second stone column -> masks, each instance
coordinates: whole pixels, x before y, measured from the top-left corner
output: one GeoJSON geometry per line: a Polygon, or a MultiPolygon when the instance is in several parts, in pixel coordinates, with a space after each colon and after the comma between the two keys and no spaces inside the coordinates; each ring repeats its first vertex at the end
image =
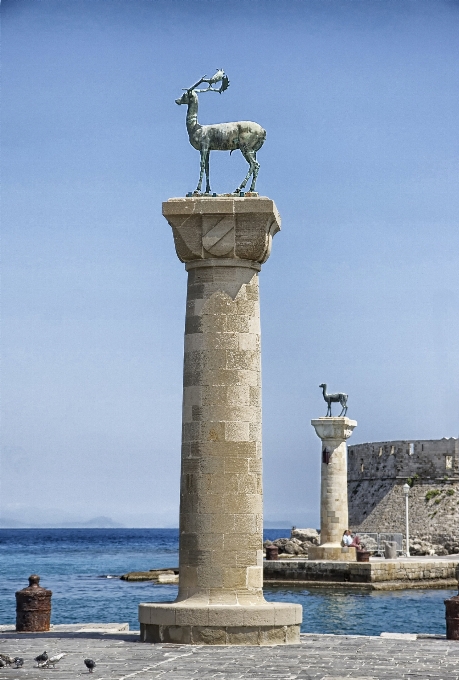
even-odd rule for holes
{"type": "Polygon", "coordinates": [[[308,559],[316,560],[355,561],[356,557],[355,548],[342,549],[341,542],[344,531],[348,528],[347,460],[347,442],[358,422],[344,417],[325,417],[310,421],[321,441],[322,445],[321,486],[321,512],[320,545],[311,547],[308,552],[308,559]]]}

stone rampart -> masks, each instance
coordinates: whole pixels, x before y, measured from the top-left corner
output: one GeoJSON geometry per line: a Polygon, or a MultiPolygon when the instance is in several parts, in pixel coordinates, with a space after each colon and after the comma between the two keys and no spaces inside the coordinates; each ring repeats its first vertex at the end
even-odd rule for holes
{"type": "Polygon", "coordinates": [[[439,440],[409,440],[370,443],[348,446],[348,481],[349,521],[351,529],[358,531],[377,532],[396,532],[405,533],[405,506],[402,486],[407,482],[411,487],[409,499],[410,517],[410,535],[444,547],[445,552],[455,552],[459,544],[459,440],[455,438],[439,440]]]}

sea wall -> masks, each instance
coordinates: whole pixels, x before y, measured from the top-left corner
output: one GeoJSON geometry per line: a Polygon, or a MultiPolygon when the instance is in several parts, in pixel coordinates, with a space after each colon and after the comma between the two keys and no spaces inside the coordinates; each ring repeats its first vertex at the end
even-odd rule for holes
{"type": "Polygon", "coordinates": [[[277,581],[293,581],[315,583],[366,584],[380,584],[382,589],[391,589],[415,587],[427,588],[438,587],[457,587],[457,580],[456,569],[459,564],[459,560],[450,559],[392,560],[365,563],[351,562],[334,562],[299,560],[264,561],[264,579],[265,583],[277,581]]]}

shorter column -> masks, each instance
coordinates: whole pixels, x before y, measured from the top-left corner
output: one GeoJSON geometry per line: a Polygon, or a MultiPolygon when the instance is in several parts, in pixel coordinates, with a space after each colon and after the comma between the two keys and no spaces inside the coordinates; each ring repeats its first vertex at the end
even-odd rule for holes
{"type": "Polygon", "coordinates": [[[308,559],[313,560],[356,561],[355,547],[342,551],[341,541],[344,532],[348,527],[347,467],[347,447],[346,442],[357,425],[356,421],[343,417],[324,417],[310,421],[322,443],[321,492],[321,542],[319,546],[311,547],[308,553],[308,559]]]}

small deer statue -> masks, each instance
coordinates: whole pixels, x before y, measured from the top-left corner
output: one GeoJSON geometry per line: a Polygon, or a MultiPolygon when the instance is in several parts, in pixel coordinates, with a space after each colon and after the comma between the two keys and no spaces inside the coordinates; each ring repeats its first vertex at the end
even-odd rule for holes
{"type": "Polygon", "coordinates": [[[211,91],[221,93],[229,87],[229,79],[220,68],[212,78],[203,77],[191,87],[186,89],[181,98],[175,100],[177,105],[187,104],[186,125],[191,145],[200,152],[200,172],[199,181],[194,194],[200,194],[204,173],[206,174],[206,189],[205,194],[211,194],[209,171],[209,158],[211,150],[231,151],[239,149],[250,166],[246,176],[234,193],[239,194],[243,191],[251,176],[250,192],[255,191],[256,182],[260,166],[256,158],[257,153],[264,143],[266,136],[266,132],[259,124],[249,121],[245,121],[205,125],[199,124],[197,116],[198,112],[198,93],[211,91]],[[208,88],[200,90],[195,89],[202,83],[208,83],[208,88]],[[220,88],[216,89],[211,87],[218,82],[222,82],[220,88]]]}
{"type": "Polygon", "coordinates": [[[332,417],[331,408],[331,403],[338,403],[342,406],[342,410],[338,417],[346,416],[347,410],[347,403],[348,395],[344,393],[337,393],[327,394],[327,384],[322,384],[319,386],[323,391],[323,396],[328,406],[327,410],[326,417],[332,417]]]}

